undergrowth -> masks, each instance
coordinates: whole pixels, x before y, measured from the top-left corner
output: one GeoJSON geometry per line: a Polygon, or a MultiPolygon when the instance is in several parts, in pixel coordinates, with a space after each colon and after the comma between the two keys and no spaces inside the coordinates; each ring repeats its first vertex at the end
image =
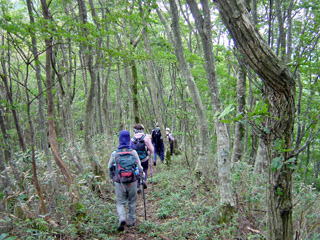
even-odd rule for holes
{"type": "MultiPolygon", "coordinates": [[[[192,169],[188,168],[180,155],[173,158],[170,166],[159,163],[153,177],[149,179],[147,196],[147,209],[152,213],[148,221],[144,221],[140,214],[139,224],[134,228],[135,234],[142,236],[146,239],[161,239],[165,237],[175,240],[185,239],[200,240],[218,240],[241,239],[255,240],[267,239],[267,225],[266,176],[254,174],[251,166],[245,162],[235,163],[233,167],[232,181],[237,211],[230,222],[221,223],[219,193],[216,184],[218,182],[217,175],[205,176],[201,181],[197,180],[192,169]]],[[[47,216],[25,215],[27,214],[17,215],[18,204],[23,212],[27,206],[31,207],[30,202],[37,202],[36,196],[31,200],[27,193],[19,193],[13,202],[8,201],[8,209],[12,205],[11,214],[2,214],[0,221],[0,240],[8,240],[23,239],[30,240],[53,239],[73,240],[88,239],[118,239],[123,236],[116,231],[118,220],[116,214],[113,186],[110,182],[96,177],[87,172],[76,177],[75,189],[79,192],[76,201],[71,194],[67,194],[64,187],[56,189],[54,205],[50,207],[50,212],[47,216]],[[99,194],[91,188],[92,181],[97,185],[103,194],[99,194]]],[[[319,232],[320,213],[319,192],[313,187],[297,181],[294,187],[294,223],[297,239],[315,240],[320,238],[319,232]]],[[[106,166],[105,159],[102,166],[106,166]]]]}

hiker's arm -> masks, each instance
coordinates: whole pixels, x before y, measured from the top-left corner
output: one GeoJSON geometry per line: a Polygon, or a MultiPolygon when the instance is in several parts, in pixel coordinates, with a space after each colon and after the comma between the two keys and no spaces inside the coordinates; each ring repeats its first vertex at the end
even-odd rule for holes
{"type": "Polygon", "coordinates": [[[109,160],[108,164],[108,168],[109,170],[112,165],[115,159],[115,152],[112,152],[112,153],[109,160]]]}
{"type": "Polygon", "coordinates": [[[113,164],[115,160],[115,152],[113,152],[110,157],[108,164],[108,170],[109,176],[112,180],[114,169],[111,169],[114,167],[113,164]]]}
{"type": "Polygon", "coordinates": [[[151,141],[151,138],[147,136],[145,139],[145,143],[147,147],[149,152],[150,152],[150,157],[152,157],[154,153],[154,147],[151,141]]]}

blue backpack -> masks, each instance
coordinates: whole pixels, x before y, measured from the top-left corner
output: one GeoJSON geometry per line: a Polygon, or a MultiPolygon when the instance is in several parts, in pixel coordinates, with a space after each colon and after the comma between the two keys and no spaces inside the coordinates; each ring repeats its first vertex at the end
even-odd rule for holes
{"type": "Polygon", "coordinates": [[[146,135],[143,135],[143,136],[139,138],[133,137],[131,140],[131,148],[137,151],[138,155],[140,159],[141,160],[145,159],[148,155],[148,154],[144,139],[146,135]]]}
{"type": "Polygon", "coordinates": [[[135,156],[132,154],[132,150],[130,149],[121,149],[116,151],[115,160],[113,167],[113,171],[112,176],[113,181],[120,183],[129,183],[133,182],[137,180],[136,172],[139,171],[136,169],[138,169],[135,156]]]}

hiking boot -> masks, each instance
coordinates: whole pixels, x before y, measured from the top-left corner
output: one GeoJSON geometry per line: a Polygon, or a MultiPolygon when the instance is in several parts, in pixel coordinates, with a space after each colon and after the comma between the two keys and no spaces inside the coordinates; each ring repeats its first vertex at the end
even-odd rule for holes
{"type": "Polygon", "coordinates": [[[137,191],[138,195],[139,194],[141,193],[141,189],[139,188],[137,191]]]}
{"type": "Polygon", "coordinates": [[[147,189],[147,185],[144,181],[142,184],[144,189],[147,189]]]}
{"type": "Polygon", "coordinates": [[[126,224],[126,222],[125,221],[121,221],[120,224],[117,229],[119,231],[124,231],[124,227],[126,224]]]}
{"type": "Polygon", "coordinates": [[[133,223],[128,223],[127,225],[128,227],[132,227],[135,226],[135,222],[131,222],[133,223]]]}
{"type": "Polygon", "coordinates": [[[156,162],[154,162],[153,165],[156,166],[156,162]]]}

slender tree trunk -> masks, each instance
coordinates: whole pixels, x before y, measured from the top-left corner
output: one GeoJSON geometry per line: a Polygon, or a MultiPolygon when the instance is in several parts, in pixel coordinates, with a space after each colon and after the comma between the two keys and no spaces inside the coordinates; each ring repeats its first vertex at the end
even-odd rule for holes
{"type": "MultiPolygon", "coordinates": [[[[79,152],[76,146],[75,138],[74,133],[74,122],[72,116],[72,106],[76,84],[74,81],[72,84],[72,65],[73,67],[72,60],[72,48],[70,38],[67,45],[61,45],[61,52],[63,56],[62,62],[61,64],[64,69],[69,69],[68,73],[66,74],[65,79],[66,84],[64,88],[64,91],[60,91],[61,105],[62,116],[64,125],[64,131],[63,131],[66,141],[67,146],[66,150],[71,160],[77,168],[79,172],[83,172],[83,167],[79,152]]],[[[57,76],[61,78],[61,74],[57,72],[57,76]]]]}
{"type": "Polygon", "coordinates": [[[118,109],[118,117],[115,121],[119,123],[118,128],[119,131],[123,130],[125,125],[124,121],[123,100],[122,93],[123,95],[123,82],[121,77],[120,68],[119,63],[117,66],[118,79],[118,83],[116,93],[118,109]]]}
{"type": "MultiPolygon", "coordinates": [[[[146,61],[147,67],[146,71],[147,77],[147,79],[149,79],[150,88],[151,92],[151,98],[153,103],[153,107],[155,116],[155,122],[159,122],[158,123],[161,129],[164,129],[164,126],[161,111],[160,105],[160,101],[158,97],[160,95],[158,90],[157,83],[157,76],[156,76],[154,63],[151,59],[146,61]]],[[[153,57],[153,53],[151,49],[150,42],[147,32],[146,30],[143,35],[144,45],[147,52],[149,56],[153,57]]],[[[144,24],[147,29],[147,24],[144,19],[144,24]]]]}
{"type": "Polygon", "coordinates": [[[136,62],[133,60],[131,60],[130,64],[131,68],[132,82],[132,87],[131,85],[132,90],[133,106],[134,122],[136,123],[140,123],[139,109],[138,96],[138,76],[136,62]]]}
{"type": "MultiPolygon", "coordinates": [[[[22,175],[21,174],[12,158],[12,153],[10,136],[7,131],[7,126],[6,121],[4,115],[4,110],[0,103],[0,123],[1,133],[3,137],[3,142],[4,146],[3,151],[4,149],[4,158],[5,162],[3,166],[2,167],[6,165],[9,165],[11,169],[15,179],[21,191],[25,189],[22,175]]],[[[8,183],[11,183],[10,179],[8,179],[8,183]]],[[[5,173],[5,179],[7,174],[8,173],[5,173]]],[[[13,186],[12,183],[11,186],[13,186]]]]}
{"type": "Polygon", "coordinates": [[[268,239],[273,240],[293,240],[292,211],[292,183],[293,163],[287,161],[292,153],[283,150],[291,150],[295,108],[294,104],[295,84],[293,77],[281,60],[276,56],[268,46],[250,21],[249,14],[242,1],[232,0],[216,0],[218,8],[224,22],[236,44],[237,48],[244,54],[248,63],[259,76],[264,80],[265,92],[269,106],[269,112],[271,117],[266,120],[265,127],[269,130],[261,133],[266,145],[268,167],[273,162],[279,162],[278,167],[269,171],[268,198],[269,235],[268,239]]]}
{"type": "MultiPolygon", "coordinates": [[[[103,51],[98,51],[97,53],[97,57],[95,66],[97,70],[96,78],[96,82],[97,86],[96,90],[97,98],[96,96],[97,107],[96,105],[97,113],[97,120],[98,131],[99,133],[103,133],[102,113],[101,100],[101,83],[102,73],[101,68],[102,70],[103,55],[103,51]]],[[[89,2],[92,18],[98,30],[101,30],[101,26],[96,11],[96,9],[92,0],[89,0],[89,2]]],[[[98,40],[98,48],[101,49],[103,40],[102,37],[98,37],[97,42],[98,40]]]]}
{"type": "Polygon", "coordinates": [[[273,34],[272,30],[273,16],[273,0],[269,0],[269,6],[268,23],[268,46],[271,47],[272,47],[273,43],[273,34]]]}
{"type": "Polygon", "coordinates": [[[285,58],[286,63],[290,62],[291,61],[292,53],[292,21],[293,17],[292,16],[292,12],[294,4],[294,0],[291,0],[288,8],[287,15],[287,23],[288,27],[287,28],[287,39],[286,41],[287,45],[286,60],[285,58]]]}
{"type": "MultiPolygon", "coordinates": [[[[177,6],[175,0],[170,0],[170,8],[172,16],[172,28],[175,41],[175,51],[179,64],[182,75],[186,80],[189,89],[194,102],[198,118],[198,124],[200,128],[200,148],[199,157],[197,160],[197,171],[203,173],[208,165],[208,158],[209,154],[210,142],[208,134],[208,123],[204,107],[203,106],[198,89],[195,83],[186,61],[184,55],[183,47],[181,38],[179,22],[178,11],[177,6]]],[[[226,149],[227,152],[230,149],[226,149]]]]}
{"type": "Polygon", "coordinates": [[[6,163],[9,163],[11,158],[11,152],[9,140],[9,136],[6,129],[5,122],[3,115],[3,110],[1,106],[0,107],[0,123],[1,131],[3,139],[3,143],[4,159],[6,163]]]}
{"type": "MultiPolygon", "coordinates": [[[[40,133],[40,142],[41,148],[45,151],[45,155],[48,156],[49,154],[48,143],[47,134],[47,130],[45,122],[45,116],[44,112],[45,106],[45,100],[43,94],[43,89],[41,73],[39,57],[37,56],[39,55],[37,46],[37,42],[35,34],[33,30],[30,30],[32,46],[31,48],[32,52],[35,62],[35,69],[37,82],[38,90],[40,94],[38,98],[39,103],[38,106],[38,113],[39,117],[38,121],[39,125],[38,130],[40,133]]],[[[32,7],[32,2],[31,0],[27,0],[27,5],[30,22],[31,24],[35,24],[32,7]]]]}
{"type": "Polygon", "coordinates": [[[19,121],[18,114],[14,106],[13,96],[8,83],[8,76],[6,71],[6,67],[4,61],[4,60],[2,57],[1,62],[2,66],[3,74],[0,75],[1,79],[3,80],[5,92],[6,92],[7,99],[11,106],[11,110],[13,117],[15,126],[17,133],[20,146],[20,147],[22,151],[26,151],[26,148],[22,132],[21,127],[19,121]]]}
{"type": "MultiPolygon", "coordinates": [[[[245,107],[246,91],[246,71],[244,67],[240,61],[240,71],[239,76],[237,82],[237,114],[243,116],[244,116],[245,107]]],[[[243,142],[244,138],[245,130],[244,124],[240,121],[237,121],[235,125],[235,134],[233,146],[232,162],[236,162],[241,160],[243,152],[243,142]]]]}
{"type": "Polygon", "coordinates": [[[104,121],[106,125],[105,129],[108,136],[112,135],[111,134],[111,127],[112,125],[110,116],[109,111],[108,93],[109,89],[109,79],[111,71],[111,64],[109,64],[107,69],[107,73],[105,77],[104,76],[103,92],[102,108],[104,116],[104,121]]]}
{"type": "MultiPolygon", "coordinates": [[[[92,143],[92,139],[93,135],[92,130],[93,126],[94,106],[94,99],[96,80],[96,76],[95,71],[93,68],[93,59],[92,52],[93,50],[91,46],[86,43],[83,45],[85,64],[88,68],[89,73],[91,81],[90,84],[88,96],[86,105],[85,128],[85,147],[93,168],[94,173],[100,176],[104,175],[102,168],[96,158],[95,155],[92,143]]],[[[87,24],[87,12],[85,2],[82,0],[77,0],[79,8],[79,13],[82,24],[87,24]]],[[[82,32],[85,36],[89,33],[87,28],[84,25],[82,28],[82,32]]]]}
{"type": "MultiPolygon", "coordinates": [[[[187,0],[188,5],[189,5],[195,20],[197,28],[201,38],[205,61],[205,67],[207,75],[208,82],[211,90],[211,100],[213,107],[214,111],[219,112],[221,111],[221,103],[219,95],[218,85],[216,77],[215,67],[211,34],[211,23],[210,10],[209,5],[207,0],[201,0],[202,7],[203,11],[203,17],[197,5],[197,3],[193,0],[187,0]]],[[[231,185],[231,169],[230,146],[229,138],[226,125],[218,120],[215,120],[215,130],[217,137],[217,149],[218,169],[219,177],[220,199],[223,205],[235,206],[231,185]]]]}
{"type": "Polygon", "coordinates": [[[263,140],[260,139],[256,157],[255,159],[254,168],[254,172],[258,173],[262,173],[267,171],[268,160],[267,157],[266,146],[263,140]]]}
{"type": "MultiPolygon", "coordinates": [[[[73,179],[71,173],[62,159],[59,151],[55,126],[54,113],[54,108],[53,93],[52,89],[53,85],[52,80],[52,61],[51,63],[52,57],[52,43],[53,41],[51,37],[45,39],[46,53],[46,63],[45,67],[46,73],[46,79],[47,101],[47,105],[48,127],[49,136],[48,138],[50,145],[51,150],[53,154],[55,160],[58,166],[63,174],[68,185],[70,185],[73,179]]],[[[49,21],[52,21],[51,15],[47,5],[46,0],[41,0],[42,9],[44,18],[49,21]]]]}
{"type": "MultiPolygon", "coordinates": [[[[28,89],[26,89],[27,107],[27,112],[30,134],[31,143],[30,141],[31,148],[32,164],[32,171],[33,175],[32,177],[34,186],[35,186],[36,191],[39,198],[40,204],[39,210],[40,214],[44,215],[47,214],[47,207],[46,209],[45,199],[38,178],[37,168],[35,152],[35,144],[34,129],[31,114],[31,107],[30,98],[29,94],[28,89]]],[[[28,65],[27,67],[27,71],[25,81],[25,86],[27,87],[28,85],[27,80],[28,82],[28,65]]]]}
{"type": "Polygon", "coordinates": [[[279,1],[275,1],[276,13],[278,21],[278,32],[279,30],[278,39],[277,49],[276,52],[278,56],[279,54],[283,62],[286,58],[286,35],[284,27],[284,18],[283,16],[281,2],[279,1]]]}
{"type": "MultiPolygon", "coordinates": [[[[3,141],[2,139],[3,149],[3,153],[1,149],[0,162],[0,174],[2,175],[1,180],[3,184],[0,188],[3,191],[7,187],[12,187],[12,183],[8,175],[6,170],[6,166],[11,163],[11,152],[9,140],[9,136],[6,129],[5,122],[3,115],[3,110],[1,104],[0,107],[0,125],[3,141]]],[[[21,178],[18,179],[18,183],[20,179],[21,178]]]]}

